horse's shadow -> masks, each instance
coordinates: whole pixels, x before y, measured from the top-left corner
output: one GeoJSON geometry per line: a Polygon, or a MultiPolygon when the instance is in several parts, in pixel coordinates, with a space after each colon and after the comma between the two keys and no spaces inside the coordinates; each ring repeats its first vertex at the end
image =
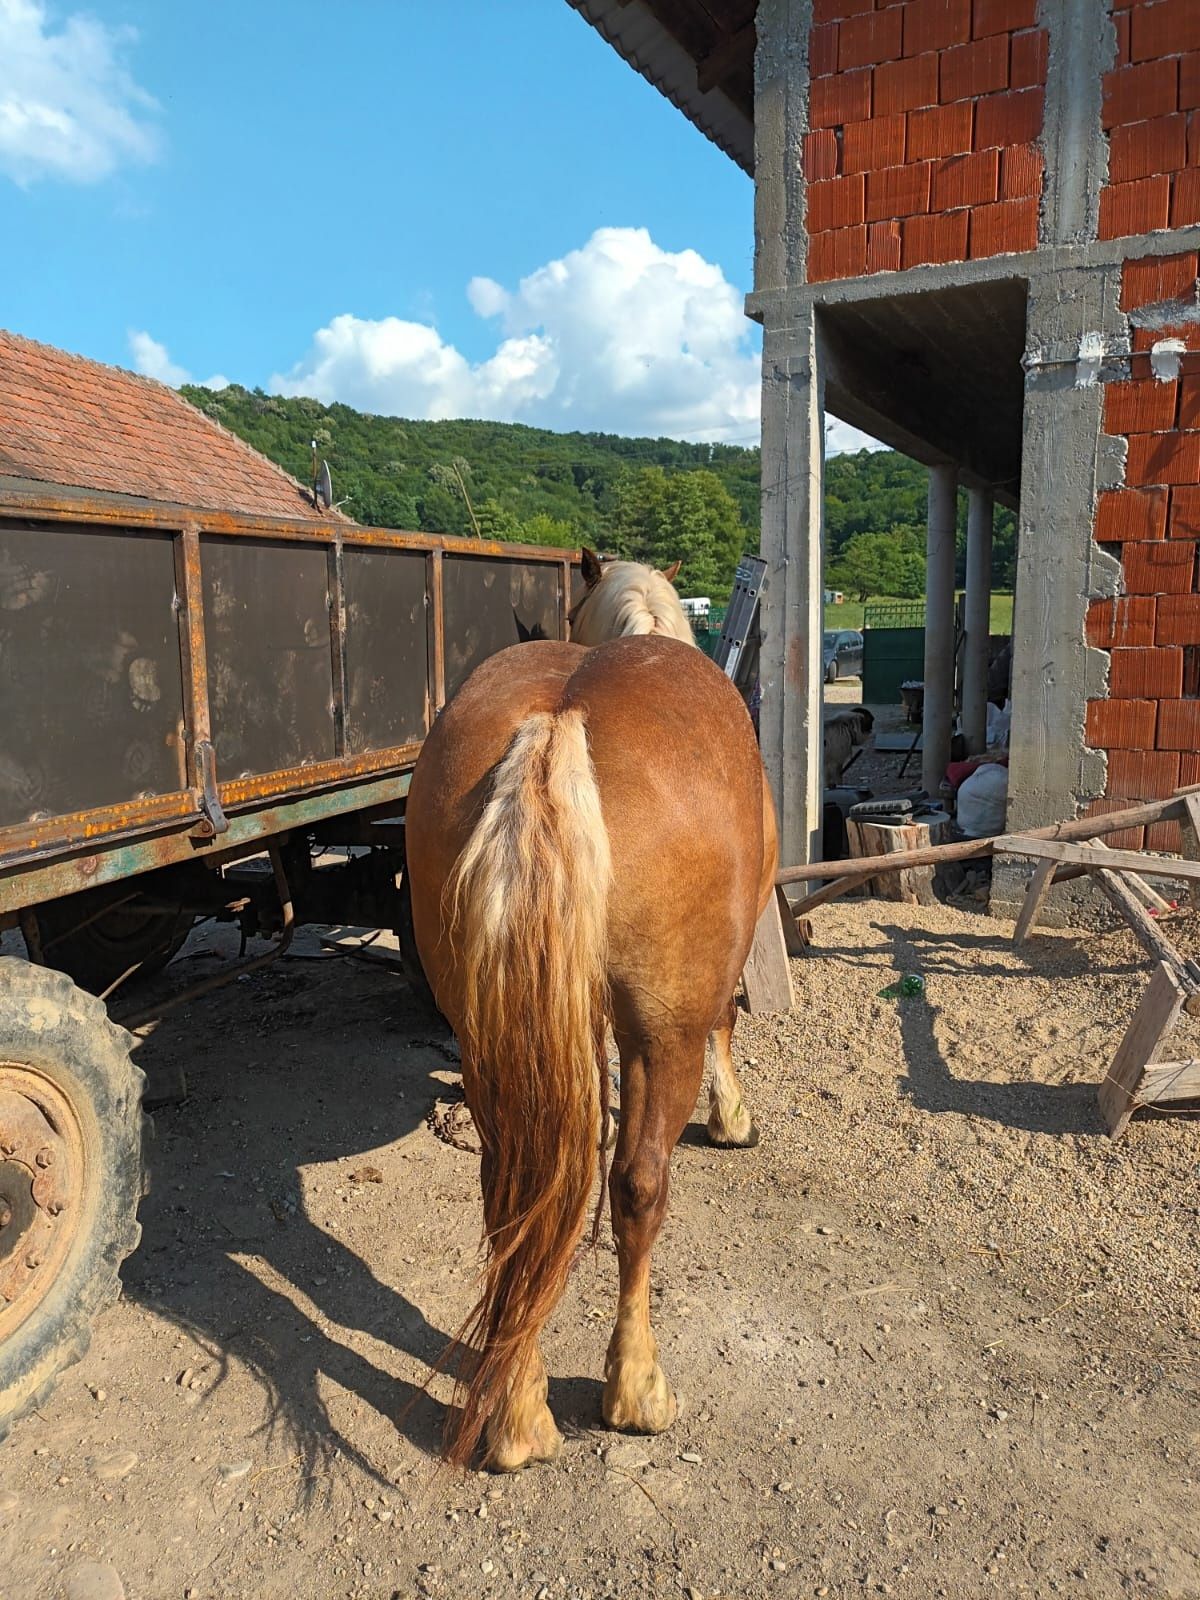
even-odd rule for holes
{"type": "MultiPolygon", "coordinates": [[[[398,977],[358,986],[352,1001],[339,992],[341,961],[327,966],[273,967],[252,980],[268,999],[263,1011],[270,1020],[272,989],[284,999],[275,1009],[279,1038],[274,1043],[244,1018],[205,1058],[188,1060],[189,1098],[156,1111],[152,1188],[141,1208],[143,1243],[124,1268],[125,1294],[183,1328],[205,1351],[221,1385],[235,1356],[253,1372],[267,1399],[264,1432],[285,1431],[311,1469],[340,1453],[379,1478],[385,1471],[337,1427],[322,1391],[335,1384],[387,1419],[423,1454],[437,1453],[446,1409],[421,1386],[383,1370],[332,1333],[349,1328],[371,1336],[433,1371],[450,1341],[400,1289],[384,1282],[353,1250],[306,1214],[296,1163],[329,1163],[400,1139],[421,1125],[433,1101],[448,1091],[434,1073],[449,1068],[448,1036],[425,1018],[398,977]],[[256,1080],[256,1055],[288,1053],[289,1009],[301,1018],[335,1005],[354,1006],[355,1038],[394,1037],[395,1050],[375,1051],[339,1046],[329,1034],[331,1062],[323,1079],[312,1063],[302,1066],[292,1094],[256,1080]]],[[[152,1086],[207,1024],[219,1027],[215,1001],[206,999],[166,1015],[135,1053],[152,1086]]]]}
{"type": "MultiPolygon", "coordinates": [[[[1049,1083],[965,1079],[954,1076],[937,1041],[935,1026],[936,1009],[928,994],[898,1001],[900,1031],[907,1073],[899,1079],[900,1092],[922,1110],[981,1118],[1026,1132],[1100,1134],[1105,1130],[1097,1102],[1097,1083],[1049,1083]]],[[[1011,973],[1011,968],[997,963],[994,969],[976,964],[966,969],[945,955],[945,949],[969,942],[981,950],[994,946],[998,953],[1011,945],[1008,937],[942,935],[883,924],[873,925],[890,939],[890,959],[900,971],[930,973],[968,971],[974,976],[1011,973]]],[[[1086,953],[1079,951],[1079,971],[1087,971],[1086,953]]]]}

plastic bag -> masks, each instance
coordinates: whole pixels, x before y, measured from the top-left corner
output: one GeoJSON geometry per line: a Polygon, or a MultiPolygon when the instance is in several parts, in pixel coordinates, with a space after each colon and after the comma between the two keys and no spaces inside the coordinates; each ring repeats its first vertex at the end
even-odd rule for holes
{"type": "Polygon", "coordinates": [[[960,786],[957,796],[957,821],[959,829],[970,838],[982,838],[1004,833],[1008,780],[1007,768],[997,763],[987,763],[978,767],[960,786]]]}

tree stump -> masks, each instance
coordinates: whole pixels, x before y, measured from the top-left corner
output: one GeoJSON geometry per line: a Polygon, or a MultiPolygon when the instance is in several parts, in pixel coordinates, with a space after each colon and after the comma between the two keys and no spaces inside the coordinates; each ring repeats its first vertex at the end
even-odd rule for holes
{"type": "MultiPolygon", "coordinates": [[[[949,821],[941,816],[899,824],[892,824],[847,818],[847,826],[851,857],[858,858],[887,855],[941,843],[949,821]]],[[[903,903],[929,905],[935,903],[934,882],[935,866],[929,865],[890,871],[882,870],[870,879],[877,897],[903,903]]]]}

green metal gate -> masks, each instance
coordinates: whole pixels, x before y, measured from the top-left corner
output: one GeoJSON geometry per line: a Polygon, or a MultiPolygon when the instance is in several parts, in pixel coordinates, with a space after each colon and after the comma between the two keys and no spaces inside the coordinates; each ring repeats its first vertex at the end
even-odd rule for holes
{"type": "Polygon", "coordinates": [[[907,680],[923,680],[925,631],[923,627],[870,627],[864,629],[863,701],[870,705],[887,705],[900,703],[900,685],[907,680]]]}

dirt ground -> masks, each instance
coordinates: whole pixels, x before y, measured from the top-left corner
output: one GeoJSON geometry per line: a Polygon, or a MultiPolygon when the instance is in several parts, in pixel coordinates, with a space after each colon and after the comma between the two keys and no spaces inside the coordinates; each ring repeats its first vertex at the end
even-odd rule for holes
{"type": "MultiPolygon", "coordinates": [[[[682,1402],[675,1429],[653,1440],[611,1435],[600,1424],[601,1369],[616,1291],[610,1238],[581,1260],[545,1339],[553,1408],[568,1439],[560,1463],[508,1479],[438,1473],[434,1453],[450,1382],[420,1386],[471,1299],[478,1229],[477,1157],[436,1137],[426,1118],[457,1099],[453,1044],[418,1020],[402,977],[367,960],[326,957],[309,929],[289,961],[167,1015],[138,1047],[153,1092],[187,1096],[158,1110],[153,1186],[122,1302],[99,1321],[90,1353],[0,1451],[0,1597],[80,1600],[348,1597],[862,1596],[1200,1597],[1200,1120],[1141,1116],[1116,1146],[1101,1132],[1094,1089],[1146,981],[1146,963],[1128,935],[1043,935],[1014,952],[1006,924],[939,906],[925,911],[864,899],[816,913],[817,954],[793,965],[800,1003],[790,1017],[742,1018],[734,1044],[763,1141],[750,1152],[708,1148],[701,1105],[675,1157],[671,1214],[655,1256],[655,1303],[663,1360],[682,1402]],[[894,1002],[878,994],[900,971],[925,975],[925,997],[894,1002]]],[[[200,931],[150,994],[193,981],[236,953],[224,932],[200,931]]],[[[1200,956],[1200,924],[1181,921],[1180,942],[1200,956]]]]}

